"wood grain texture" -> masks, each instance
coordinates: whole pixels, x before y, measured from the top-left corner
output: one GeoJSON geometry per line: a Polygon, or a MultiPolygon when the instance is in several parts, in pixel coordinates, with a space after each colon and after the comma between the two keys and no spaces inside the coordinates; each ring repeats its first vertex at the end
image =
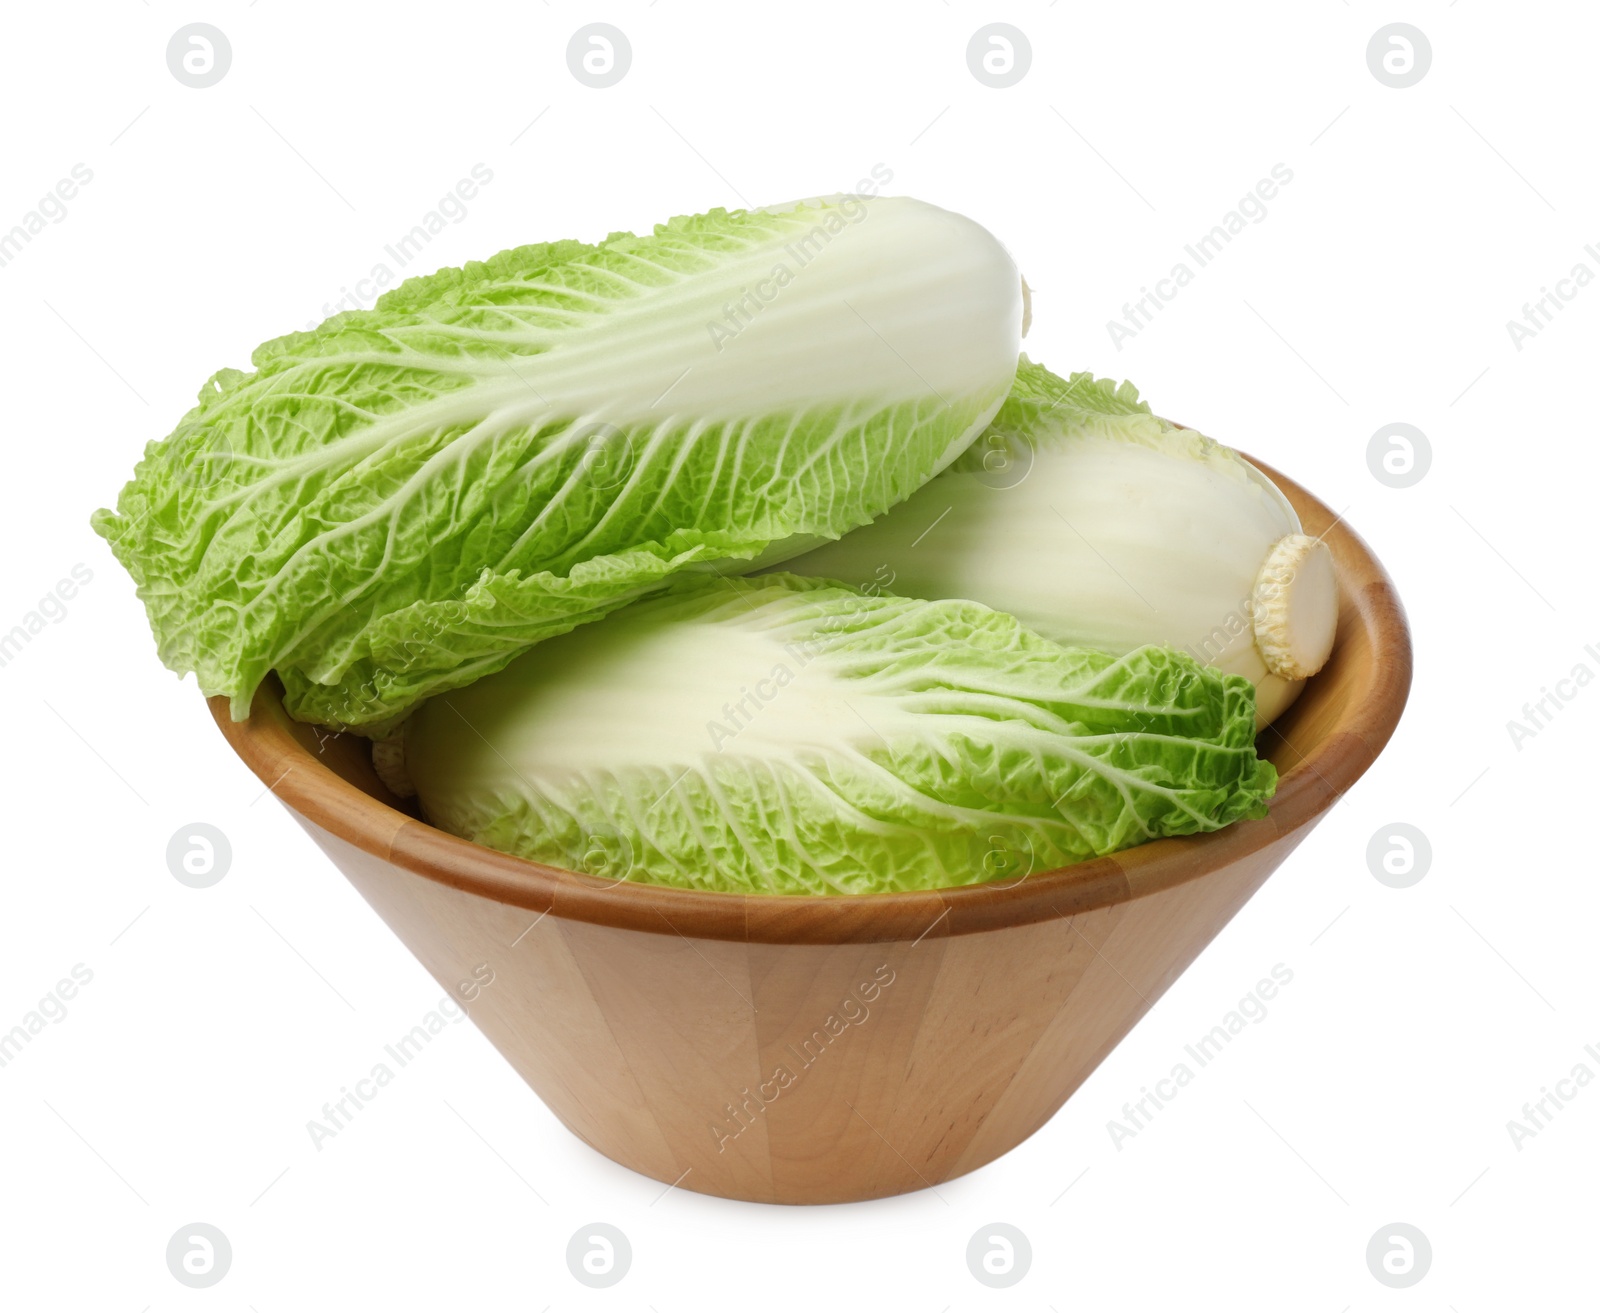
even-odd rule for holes
{"type": "Polygon", "coordinates": [[[274,686],[262,688],[249,721],[232,723],[223,698],[211,710],[228,741],[441,984],[452,991],[486,964],[495,979],[467,1008],[475,1022],[567,1127],[605,1155],[659,1180],[726,1197],[784,1203],[842,1202],[935,1186],[1006,1153],[1044,1124],[1374,760],[1397,724],[1410,685],[1411,649],[1403,610],[1383,569],[1352,530],[1296,484],[1267,469],[1293,502],[1308,533],[1325,535],[1339,571],[1340,629],[1332,659],[1259,743],[1283,775],[1267,817],[1208,835],[1171,839],[1015,882],[922,893],[820,898],[708,894],[589,878],[497,853],[432,829],[377,782],[361,743],[292,723],[274,686]]]}

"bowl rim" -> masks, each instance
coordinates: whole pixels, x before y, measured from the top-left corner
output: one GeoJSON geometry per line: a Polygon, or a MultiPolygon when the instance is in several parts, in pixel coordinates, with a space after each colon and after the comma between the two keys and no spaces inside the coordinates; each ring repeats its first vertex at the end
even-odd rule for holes
{"type": "Polygon", "coordinates": [[[1252,462],[1284,492],[1300,517],[1304,531],[1327,541],[1339,570],[1340,618],[1332,663],[1354,640],[1353,626],[1367,634],[1366,660],[1350,700],[1310,750],[1283,772],[1265,818],[1238,822],[1213,833],[1155,840],[1122,852],[1005,882],[981,883],[937,890],[856,895],[794,895],[703,892],[627,880],[609,881],[511,856],[443,832],[387,804],[377,795],[347,780],[318,757],[324,736],[289,719],[275,677],[258,689],[249,719],[233,722],[225,695],[208,699],[212,715],[234,751],[297,818],[396,868],[513,907],[616,928],[713,940],[821,945],[916,940],[1025,925],[1117,904],[1210,874],[1288,838],[1291,846],[1360,778],[1388,741],[1406,704],[1412,673],[1412,651],[1406,616],[1386,571],[1342,517],[1292,480],[1252,457],[1252,462]]]}

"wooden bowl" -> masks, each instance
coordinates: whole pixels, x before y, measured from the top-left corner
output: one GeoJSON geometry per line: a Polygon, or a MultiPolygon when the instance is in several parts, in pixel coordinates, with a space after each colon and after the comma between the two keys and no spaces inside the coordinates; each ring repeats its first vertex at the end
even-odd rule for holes
{"type": "Polygon", "coordinates": [[[1362,542],[1317,499],[1269,469],[1311,534],[1324,535],[1338,564],[1340,629],[1331,661],[1260,742],[1283,776],[1268,816],[1207,835],[1169,839],[1014,882],[872,896],[787,897],[713,894],[590,878],[507,856],[431,828],[387,792],[372,773],[365,740],[319,734],[288,719],[275,686],[262,689],[247,722],[231,722],[224,698],[210,700],[222,734],[445,989],[454,992],[487,965],[495,980],[466,1006],[473,1020],[572,1132],[609,1158],[663,1182],[724,1197],[786,1204],[864,1200],[939,1184],[996,1159],[1045,1123],[1371,763],[1396,727],[1413,668],[1406,619],[1387,575],[1362,542]]]}

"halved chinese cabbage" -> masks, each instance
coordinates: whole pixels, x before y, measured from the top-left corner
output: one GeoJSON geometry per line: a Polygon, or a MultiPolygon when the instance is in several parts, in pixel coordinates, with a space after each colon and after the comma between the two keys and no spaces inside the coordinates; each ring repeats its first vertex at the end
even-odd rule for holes
{"type": "Polygon", "coordinates": [[[403,728],[403,762],[429,820],[465,838],[566,869],[705,890],[789,894],[888,892],[1015,878],[1160,837],[1215,830],[1239,818],[1264,815],[1277,773],[1254,752],[1254,695],[1248,680],[1219,674],[1174,651],[1148,647],[1121,657],[1060,646],[1029,631],[1010,616],[967,601],[926,602],[876,595],[779,573],[752,578],[679,580],[666,592],[533,649],[496,674],[425,703],[403,728]]]}
{"type": "Polygon", "coordinates": [[[871,582],[917,597],[965,597],[1007,611],[1050,639],[1122,653],[1148,643],[1170,645],[1255,685],[1259,725],[1268,723],[1290,705],[1331,654],[1338,617],[1337,582],[1328,546],[1302,533],[1298,515],[1279,489],[1237,451],[1154,415],[1133,387],[1079,373],[1063,378],[1023,357],[1010,395],[988,430],[942,474],[871,524],[787,563],[786,571],[856,584],[871,582]]]}
{"type": "Polygon", "coordinates": [[[376,304],[257,348],[254,373],[220,370],[170,437],[149,447],[117,505],[93,520],[138,584],[164,662],[247,715],[256,686],[275,668],[295,717],[381,735],[424,698],[494,672],[532,644],[598,617],[687,570],[778,560],[871,520],[953,460],[1000,406],[1015,371],[1023,309],[1020,276],[998,241],[972,221],[915,200],[845,197],[779,209],[677,218],[646,235],[529,246],[401,284],[376,304]]]}

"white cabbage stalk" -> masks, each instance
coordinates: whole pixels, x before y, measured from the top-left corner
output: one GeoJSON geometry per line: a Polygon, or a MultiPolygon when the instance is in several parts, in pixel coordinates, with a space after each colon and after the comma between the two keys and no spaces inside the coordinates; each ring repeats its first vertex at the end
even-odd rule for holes
{"type": "Polygon", "coordinates": [[[1276,486],[1231,448],[1152,415],[1133,389],[1079,374],[1063,380],[1024,358],[1012,394],[989,430],[953,467],[869,525],[785,565],[789,571],[926,598],[967,598],[1007,612],[1050,639],[1123,654],[1146,643],[1169,645],[1256,685],[1258,726],[1267,724],[1289,706],[1331,653],[1337,616],[1336,573],[1326,545],[1303,534],[1298,516],[1276,486]]]}

